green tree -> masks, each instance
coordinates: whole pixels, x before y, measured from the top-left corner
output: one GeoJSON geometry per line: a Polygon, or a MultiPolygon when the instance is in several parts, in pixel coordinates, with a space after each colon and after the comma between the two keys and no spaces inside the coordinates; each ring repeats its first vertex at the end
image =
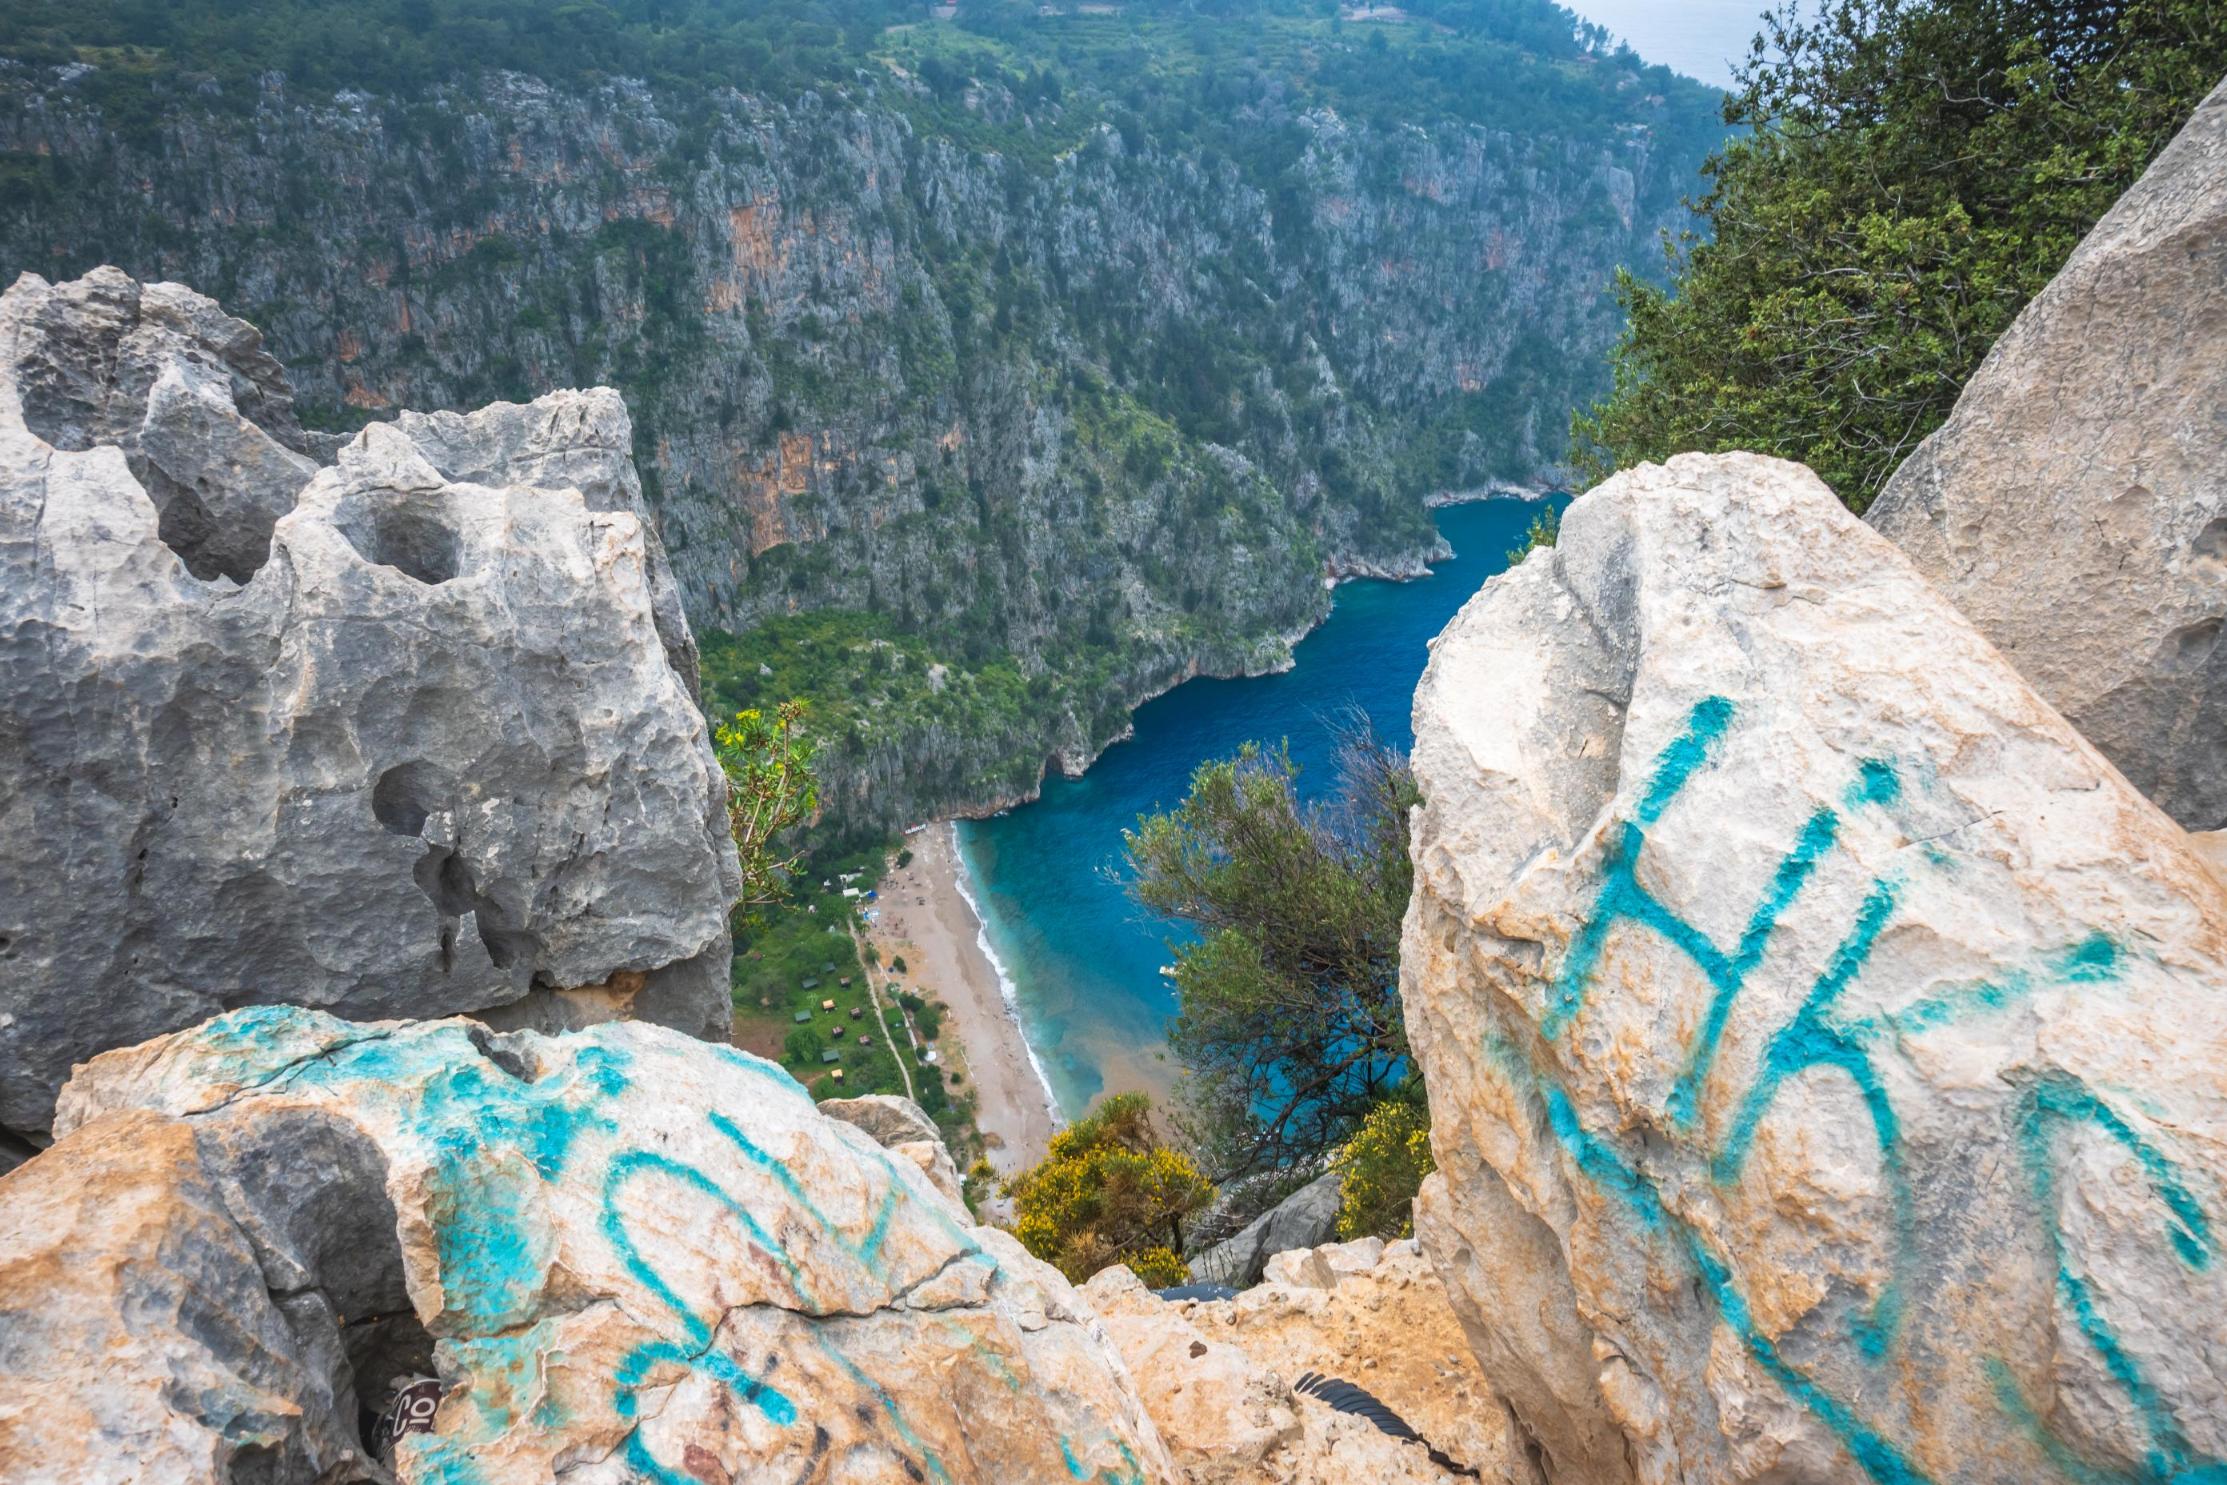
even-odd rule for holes
{"type": "Polygon", "coordinates": [[[714,731],[715,753],[728,779],[730,824],[741,864],[742,894],[737,905],[746,912],[782,901],[787,894],[786,880],[801,856],[801,848],[783,851],[778,844],[818,816],[818,785],[812,768],[814,745],[801,729],[806,705],[792,701],[779,704],[770,716],[755,707],[737,712],[714,731]]]}
{"type": "Polygon", "coordinates": [[[1357,729],[1340,746],[1338,793],[1326,804],[1302,805],[1289,752],[1247,745],[1235,758],[1201,765],[1180,808],[1144,818],[1124,837],[1140,903],[1198,927],[1201,939],[1178,950],[1174,967],[1181,1006],[1168,1040],[1185,1071],[1183,1128],[1220,1180],[1315,1169],[1404,1076],[1407,1050],[1397,991],[1399,937],[1412,877],[1407,850],[1406,812],[1419,798],[1405,758],[1357,729]]]}
{"type": "Polygon", "coordinates": [[[826,1049],[824,1040],[819,1032],[810,1026],[794,1028],[784,1039],[783,1048],[785,1056],[790,1062],[802,1065],[816,1064],[826,1049]]]}
{"type": "Polygon", "coordinates": [[[1806,461],[1859,513],[1918,442],[1939,425],[1988,348],[2227,70],[2227,7],[2214,0],[1828,0],[1769,16],[1726,108],[1727,122],[1749,128],[1704,167],[1712,185],[1695,206],[1707,229],[1665,244],[1674,284],[1664,291],[1623,273],[1617,289],[1630,321],[1615,354],[1612,394],[1574,422],[1578,469],[1589,478],[1685,450],[1751,449],[1806,461]]]}
{"type": "Polygon", "coordinates": [[[1115,1263],[1125,1264],[1150,1286],[1162,1287],[1183,1282],[1189,1274],[1182,1257],[1182,1221],[1212,1200],[1215,1190],[1190,1157],[1163,1144],[1152,1129],[1149,1098],[1138,1092],[1108,1097],[1094,1114],[1053,1135],[1045,1160],[1007,1181],[1001,1189],[1015,1203],[1015,1233],[1032,1254],[1058,1267],[1071,1281],[1078,1282],[1115,1263]]]}
{"type": "Polygon", "coordinates": [[[1435,1168],[1429,1140],[1429,1114],[1418,1090],[1388,1099],[1371,1110],[1335,1157],[1332,1167],[1339,1172],[1341,1201],[1336,1230],[1341,1241],[1373,1236],[1400,1238],[1413,1235],[1412,1205],[1424,1177],[1435,1168]]]}
{"type": "Polygon", "coordinates": [[[1506,561],[1509,568],[1518,565],[1534,550],[1553,547],[1558,539],[1561,506],[1549,505],[1534,516],[1527,527],[1523,544],[1507,551],[1506,561]]]}

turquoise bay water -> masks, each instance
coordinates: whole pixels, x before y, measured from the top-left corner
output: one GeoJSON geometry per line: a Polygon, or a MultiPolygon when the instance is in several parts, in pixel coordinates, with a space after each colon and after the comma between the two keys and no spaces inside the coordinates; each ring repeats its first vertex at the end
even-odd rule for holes
{"type": "Polygon", "coordinates": [[[1113,747],[1080,779],[1049,778],[1039,800],[989,820],[960,823],[958,838],[991,947],[1014,986],[1022,1024],[1064,1116],[1076,1117],[1103,1091],[1164,1090],[1174,1071],[1164,1058],[1164,1029],[1176,1010],[1172,983],[1159,974],[1181,927],[1146,913],[1127,896],[1122,878],[1121,834],[1142,813],[1179,804],[1197,763],[1232,753],[1246,740],[1288,740],[1306,794],[1331,786],[1332,720],[1352,704],[1365,710],[1382,738],[1404,748],[1411,744],[1410,704],[1433,638],[1517,544],[1538,506],[1509,499],[1443,508],[1438,525],[1456,553],[1418,582],[1351,582],[1338,589],[1332,616],[1295,648],[1295,669],[1270,677],[1189,682],[1137,710],[1133,740],[1113,747]]]}

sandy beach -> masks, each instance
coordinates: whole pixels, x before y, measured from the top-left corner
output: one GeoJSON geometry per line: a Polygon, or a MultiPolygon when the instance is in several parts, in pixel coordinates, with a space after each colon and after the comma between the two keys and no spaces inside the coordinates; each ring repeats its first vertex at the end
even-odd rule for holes
{"type": "Polygon", "coordinates": [[[880,883],[878,918],[868,931],[884,966],[902,956],[907,969],[892,977],[949,1007],[942,1047],[958,1046],[978,1101],[977,1122],[990,1147],[989,1160],[1002,1175],[1038,1162],[1045,1153],[1054,1125],[1047,1092],[1032,1065],[1020,1028],[1005,999],[996,970],[979,945],[980,922],[959,888],[960,865],[953,824],[938,821],[904,839],[913,859],[903,868],[892,867],[880,883]]]}

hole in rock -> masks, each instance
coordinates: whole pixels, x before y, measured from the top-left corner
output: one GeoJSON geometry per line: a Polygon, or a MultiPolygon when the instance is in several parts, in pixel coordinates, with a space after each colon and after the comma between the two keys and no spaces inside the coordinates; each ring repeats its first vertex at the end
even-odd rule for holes
{"type": "Polygon", "coordinates": [[[414,879],[442,916],[442,957],[444,966],[453,967],[456,936],[454,921],[471,914],[479,937],[495,969],[508,969],[515,963],[532,964],[539,954],[539,936],[517,925],[502,904],[479,890],[469,865],[455,850],[445,847],[431,847],[413,869],[414,879]]]}
{"type": "Polygon", "coordinates": [[[2183,672],[2195,670],[2205,665],[2216,647],[2222,630],[2222,618],[2212,617],[2172,631],[2163,641],[2161,657],[2168,668],[2183,672]]]}
{"type": "Polygon", "coordinates": [[[436,586],[454,579],[460,570],[461,544],[458,535],[425,503],[401,503],[398,499],[375,504],[365,499],[343,502],[334,525],[364,561],[392,568],[421,583],[436,586]]]}
{"type": "MultiPolygon", "coordinates": [[[[442,849],[428,853],[426,860],[433,865],[431,886],[427,888],[428,895],[444,914],[458,917],[474,912],[477,906],[475,884],[468,865],[455,852],[442,849]]],[[[425,885],[422,871],[420,877],[421,886],[425,885]]]]}
{"type": "Polygon", "coordinates": [[[375,818],[389,833],[415,838],[421,834],[426,820],[435,810],[451,807],[458,793],[455,776],[439,765],[420,760],[397,765],[384,771],[374,783],[371,804],[375,818]]]}
{"type": "Polygon", "coordinates": [[[157,534],[196,578],[207,582],[223,576],[244,585],[268,562],[273,520],[259,511],[234,511],[227,520],[212,512],[200,493],[137,459],[129,461],[159,508],[157,534]]]}
{"type": "Polygon", "coordinates": [[[4,1173],[39,1153],[43,1147],[27,1136],[0,1126],[0,1173],[4,1173]]]}
{"type": "Polygon", "coordinates": [[[482,898],[475,912],[476,925],[491,962],[497,969],[507,969],[519,962],[531,963],[538,953],[539,943],[536,935],[512,925],[506,913],[490,899],[482,898]]]}
{"type": "Polygon", "coordinates": [[[2227,516],[2220,516],[2213,519],[2205,525],[2191,544],[2191,555],[2199,561],[2227,564],[2227,516]]]}

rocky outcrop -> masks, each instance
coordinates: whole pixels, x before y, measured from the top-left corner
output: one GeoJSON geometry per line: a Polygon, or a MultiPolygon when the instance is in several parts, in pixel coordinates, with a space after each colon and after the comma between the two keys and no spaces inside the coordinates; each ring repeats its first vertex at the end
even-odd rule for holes
{"type": "Polygon", "coordinates": [[[1478,1368],[1443,1289],[1414,1243],[1369,1240],[1279,1254],[1268,1281],[1229,1300],[1168,1301],[1148,1290],[1125,1268],[1105,1269],[1083,1286],[1081,1293],[1102,1318],[1183,1478],[1193,1485],[1345,1485],[1351,1482],[1434,1482],[1473,1478],[1495,1485],[1530,1485],[1535,1478],[1522,1458],[1506,1413],[1478,1368]],[[1365,1414],[1335,1409],[1323,1397],[1352,1402],[1357,1388],[1396,1424],[1390,1432],[1365,1414]]]}
{"type": "Polygon", "coordinates": [[[0,832],[0,1128],[35,1137],[74,1061],[243,1005],[285,1000],[364,1019],[487,1010],[514,1024],[571,1024],[624,1012],[721,1035],[727,1010],[728,906],[738,887],[723,785],[688,678],[692,643],[626,466],[628,419],[614,392],[557,393],[529,405],[375,425],[335,450],[300,433],[287,410],[283,378],[247,327],[186,290],[102,271],[63,286],[25,275],[0,301],[0,832]]]}
{"type": "Polygon", "coordinates": [[[1336,1235],[1341,1199],[1340,1173],[1329,1170],[1254,1219],[1233,1236],[1204,1249],[1189,1261],[1195,1280],[1243,1287],[1257,1281],[1271,1257],[1287,1250],[1308,1249],[1331,1241],[1336,1235]]]}
{"type": "Polygon", "coordinates": [[[874,1142],[918,1166],[938,1191],[963,1208],[965,1204],[963,1185],[954,1161],[938,1127],[921,1106],[910,1099],[894,1095],[877,1094],[819,1101],[819,1112],[864,1131],[874,1142]]]}
{"type": "Polygon", "coordinates": [[[847,1124],[827,1119],[775,1065],[660,1028],[622,1023],[560,1037],[492,1032],[470,1021],[358,1025],[291,1008],[255,1008],[94,1060],[63,1093],[56,1147],[0,1180],[0,1475],[13,1479],[216,1481],[381,1479],[380,1451],[401,1482],[720,1480],[1166,1481],[1171,1472],[1154,1431],[1066,1281],[1003,1234],[974,1227],[914,1169],[847,1124]],[[359,1435],[359,1411],[420,1370],[436,1380],[430,1426],[382,1446],[359,1435]]]}
{"type": "Polygon", "coordinates": [[[1995,345],[1948,418],[1894,476],[1867,515],[2057,709],[2147,795],[2192,831],[2227,826],[2227,550],[2227,294],[2227,86],[2213,94],[1995,345]]]}
{"type": "Polygon", "coordinates": [[[1738,454],[1622,473],[1569,507],[1556,545],[1488,584],[1438,639],[1416,702],[1416,889],[1403,937],[1402,986],[1414,1048],[1429,1081],[1437,1169],[1418,1207],[1418,1236],[1449,1288],[1485,1372],[1549,1481],[1994,1482],[2204,1479],[2227,1468],[2227,1268],[2218,1250],[2227,1217],[2227,896],[2174,824],[2130,787],[1901,556],[1799,466],[1738,454]]]}

